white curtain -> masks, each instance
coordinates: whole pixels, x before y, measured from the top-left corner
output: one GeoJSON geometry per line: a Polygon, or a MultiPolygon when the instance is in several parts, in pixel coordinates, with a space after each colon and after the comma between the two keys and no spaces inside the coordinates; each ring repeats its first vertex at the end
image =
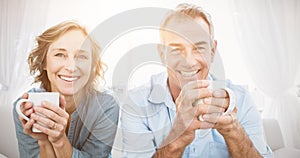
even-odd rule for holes
{"type": "Polygon", "coordinates": [[[13,107],[12,102],[26,90],[30,87],[32,80],[29,76],[27,57],[32,47],[33,49],[35,36],[42,30],[45,24],[48,12],[47,10],[49,1],[27,0],[29,1],[21,0],[1,0],[0,3],[0,45],[0,98],[1,102],[0,107],[0,115],[1,119],[0,124],[0,153],[1,153],[9,157],[18,157],[17,144],[12,116],[12,109],[13,107]]]}
{"type": "Polygon", "coordinates": [[[253,78],[255,84],[267,97],[269,101],[265,102],[263,113],[263,117],[274,118],[278,120],[281,128],[286,146],[300,148],[300,104],[296,89],[296,77],[300,70],[299,67],[300,52],[299,54],[300,38],[300,1],[296,0],[254,0],[248,1],[236,0],[232,0],[231,3],[235,29],[242,53],[243,59],[247,66],[247,70],[253,78]]]}

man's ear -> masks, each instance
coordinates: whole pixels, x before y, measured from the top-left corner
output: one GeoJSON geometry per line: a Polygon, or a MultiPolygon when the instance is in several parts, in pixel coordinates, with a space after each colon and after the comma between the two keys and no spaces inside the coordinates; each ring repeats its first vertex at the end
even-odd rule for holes
{"type": "Polygon", "coordinates": [[[216,52],[217,48],[217,40],[215,40],[214,39],[213,44],[211,51],[211,63],[213,63],[216,52]]]}
{"type": "Polygon", "coordinates": [[[166,64],[165,58],[165,54],[164,50],[165,52],[164,47],[162,44],[157,44],[157,47],[160,58],[162,63],[165,64],[166,64]]]}

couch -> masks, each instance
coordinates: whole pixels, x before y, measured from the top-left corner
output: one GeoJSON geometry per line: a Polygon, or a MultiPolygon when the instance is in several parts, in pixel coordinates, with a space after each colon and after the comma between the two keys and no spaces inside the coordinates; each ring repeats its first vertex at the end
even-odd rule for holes
{"type": "Polygon", "coordinates": [[[273,119],[263,119],[263,125],[265,133],[265,137],[268,144],[274,153],[274,157],[277,158],[300,158],[300,149],[293,148],[287,147],[284,144],[283,135],[282,137],[281,129],[277,120],[273,119]]]}

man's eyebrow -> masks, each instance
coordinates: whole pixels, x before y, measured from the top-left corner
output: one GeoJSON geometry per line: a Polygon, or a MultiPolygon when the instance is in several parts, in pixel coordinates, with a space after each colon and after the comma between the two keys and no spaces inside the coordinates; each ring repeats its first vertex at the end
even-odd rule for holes
{"type": "Polygon", "coordinates": [[[184,46],[183,45],[179,43],[171,43],[167,46],[180,47],[184,46]]]}
{"type": "Polygon", "coordinates": [[[200,45],[206,45],[208,43],[205,41],[200,41],[194,44],[195,46],[200,45]]]}
{"type": "MultiPolygon", "coordinates": [[[[167,46],[180,47],[182,47],[184,45],[180,43],[171,43],[167,46]]],[[[206,45],[208,43],[205,41],[200,41],[193,44],[195,46],[203,45],[206,45]]]]}

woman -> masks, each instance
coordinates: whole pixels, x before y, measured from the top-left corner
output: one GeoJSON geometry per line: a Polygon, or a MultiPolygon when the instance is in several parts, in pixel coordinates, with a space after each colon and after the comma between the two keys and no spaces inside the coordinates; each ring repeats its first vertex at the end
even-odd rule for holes
{"type": "MultiPolygon", "coordinates": [[[[43,91],[60,93],[60,107],[53,107],[45,103],[40,107],[33,107],[31,103],[24,103],[22,107],[22,112],[31,119],[27,121],[17,115],[15,108],[14,111],[14,119],[19,148],[20,157],[108,157],[112,147],[117,127],[119,106],[114,97],[107,92],[100,92],[96,90],[96,85],[97,77],[103,78],[103,69],[99,54],[100,49],[94,41],[89,37],[87,32],[83,27],[72,21],[66,21],[50,28],[37,37],[37,46],[30,54],[28,60],[31,75],[34,75],[36,83],[40,83],[40,88],[34,88],[29,92],[39,92],[43,91]],[[50,127],[43,127],[35,122],[41,122],[48,125],[54,125],[50,127]],[[33,127],[43,132],[40,133],[32,133],[33,127]],[[34,112],[40,113],[48,117],[41,117],[34,112]]],[[[21,98],[27,98],[29,93],[25,93],[21,98]]]]}

